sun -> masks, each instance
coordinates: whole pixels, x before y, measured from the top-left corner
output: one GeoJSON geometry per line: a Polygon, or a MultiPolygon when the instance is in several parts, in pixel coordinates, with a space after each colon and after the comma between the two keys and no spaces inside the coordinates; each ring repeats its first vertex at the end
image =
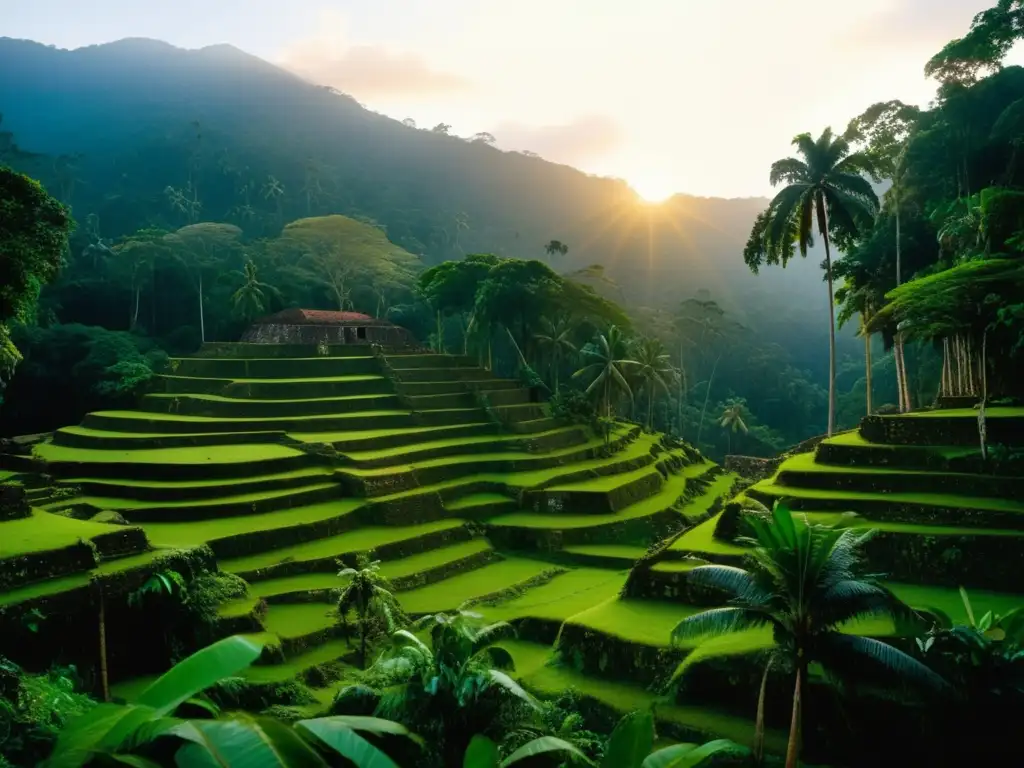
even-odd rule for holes
{"type": "Polygon", "coordinates": [[[629,177],[630,185],[643,201],[652,204],[662,203],[677,192],[673,181],[661,175],[649,173],[640,173],[629,177]]]}

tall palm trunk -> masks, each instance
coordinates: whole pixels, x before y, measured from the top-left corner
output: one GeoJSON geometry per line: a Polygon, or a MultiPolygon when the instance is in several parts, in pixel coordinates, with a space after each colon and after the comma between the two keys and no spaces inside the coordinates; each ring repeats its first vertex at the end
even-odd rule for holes
{"type": "Polygon", "coordinates": [[[95,582],[98,600],[98,621],[99,655],[100,677],[102,697],[104,702],[109,702],[110,698],[107,651],[106,632],[105,597],[102,585],[99,581],[95,582]]]}
{"type": "Polygon", "coordinates": [[[653,428],[653,415],[654,393],[654,386],[652,381],[648,388],[648,401],[647,405],[646,428],[648,432],[651,432],[653,428]]]}
{"type": "Polygon", "coordinates": [[[865,353],[866,375],[866,413],[870,416],[873,410],[872,403],[872,363],[871,340],[871,335],[865,332],[865,353]]]}
{"type": "Polygon", "coordinates": [[[803,679],[805,675],[805,663],[802,658],[797,662],[796,679],[794,690],[790,731],[786,757],[785,768],[798,768],[802,734],[802,709],[803,679]]]}
{"type": "Polygon", "coordinates": [[[699,425],[696,445],[699,449],[700,438],[701,438],[703,424],[707,408],[712,381],[722,355],[721,351],[714,364],[707,383],[705,398],[702,409],[700,422],[699,425]]]}
{"type": "Polygon", "coordinates": [[[773,657],[769,657],[765,667],[760,687],[755,724],[754,744],[753,749],[755,761],[760,764],[763,759],[764,749],[765,725],[765,712],[766,692],[769,675],[774,659],[773,657]]]}
{"type": "Polygon", "coordinates": [[[835,343],[835,318],[833,280],[831,268],[830,242],[828,228],[828,223],[823,194],[819,191],[816,202],[819,230],[824,242],[825,252],[826,278],[828,294],[829,318],[829,400],[827,436],[832,437],[835,427],[836,394],[835,390],[836,368],[835,343]]]}
{"type": "Polygon", "coordinates": [[[199,313],[201,336],[202,343],[205,343],[205,327],[203,301],[203,280],[202,273],[200,270],[198,278],[199,313]]]}

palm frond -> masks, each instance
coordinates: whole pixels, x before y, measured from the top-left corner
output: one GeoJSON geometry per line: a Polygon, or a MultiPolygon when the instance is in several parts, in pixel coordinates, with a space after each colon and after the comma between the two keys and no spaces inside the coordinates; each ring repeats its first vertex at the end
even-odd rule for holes
{"type": "Polygon", "coordinates": [[[745,607],[724,607],[706,610],[683,619],[672,630],[670,639],[674,645],[690,640],[719,635],[764,626],[772,622],[767,614],[745,607]]]}
{"type": "Polygon", "coordinates": [[[694,568],[687,575],[687,583],[721,590],[728,593],[734,600],[756,604],[763,604],[770,596],[758,587],[749,573],[745,570],[737,567],[721,565],[708,565],[694,568]]]}
{"type": "Polygon", "coordinates": [[[775,186],[782,182],[793,183],[799,183],[806,182],[810,179],[809,169],[806,163],[796,158],[790,157],[774,162],[771,167],[769,179],[771,185],[775,186]]]}
{"type": "Polygon", "coordinates": [[[949,690],[949,683],[935,672],[913,657],[888,644],[872,638],[837,632],[832,632],[821,636],[815,650],[817,658],[828,673],[846,681],[868,683],[875,681],[885,685],[894,677],[905,683],[936,691],[949,690]]]}

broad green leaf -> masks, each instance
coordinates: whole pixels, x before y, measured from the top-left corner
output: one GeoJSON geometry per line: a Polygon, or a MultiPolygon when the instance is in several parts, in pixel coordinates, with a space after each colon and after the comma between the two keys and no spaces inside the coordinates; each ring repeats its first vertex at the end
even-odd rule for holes
{"type": "MultiPolygon", "coordinates": [[[[349,726],[338,721],[349,719],[356,720],[375,720],[375,718],[340,718],[323,718],[301,721],[298,725],[313,735],[327,746],[350,761],[358,768],[400,768],[397,764],[382,750],[359,734],[349,726]]],[[[400,733],[396,730],[380,730],[376,733],[400,733]]],[[[392,724],[404,730],[402,726],[392,724]]]]}
{"type": "Polygon", "coordinates": [[[111,740],[111,734],[121,734],[118,743],[140,724],[140,709],[147,720],[154,713],[149,708],[111,704],[100,704],[89,711],[71,720],[61,732],[51,755],[43,765],[47,768],[78,768],[84,765],[93,757],[94,753],[102,750],[101,745],[111,740]]]}
{"type": "Polygon", "coordinates": [[[602,768],[640,768],[643,761],[650,753],[654,742],[654,724],[653,715],[650,710],[629,713],[619,721],[611,735],[601,764],[602,768]]]}
{"type": "Polygon", "coordinates": [[[135,768],[161,768],[160,763],[137,755],[110,755],[107,760],[135,768]]]}
{"type": "Polygon", "coordinates": [[[535,709],[539,708],[536,701],[517,683],[505,673],[495,669],[489,669],[487,673],[492,682],[504,688],[510,693],[529,705],[535,709]]]}
{"type": "Polygon", "coordinates": [[[594,765],[577,747],[562,739],[552,736],[543,736],[535,739],[525,744],[500,763],[501,768],[506,768],[521,760],[527,759],[537,755],[555,752],[566,753],[576,762],[588,765],[594,765]]]}
{"type": "MultiPolygon", "coordinates": [[[[236,717],[231,719],[210,721],[198,720],[186,724],[193,727],[203,741],[191,741],[182,747],[175,756],[179,768],[209,768],[213,766],[256,768],[326,768],[327,763],[288,725],[269,718],[236,717]]],[[[173,729],[169,734],[178,735],[173,729]]]]}
{"type": "Polygon", "coordinates": [[[221,680],[246,668],[258,658],[262,651],[262,644],[257,644],[246,636],[236,635],[221,640],[195,653],[176,665],[147,688],[139,697],[138,703],[155,708],[157,717],[171,713],[178,705],[221,680]]]}
{"type": "Polygon", "coordinates": [[[751,754],[749,749],[726,739],[718,739],[697,747],[690,744],[675,745],[658,751],[650,755],[642,764],[642,768],[701,768],[709,759],[714,758],[716,765],[722,757],[737,758],[745,758],[751,754]]]}
{"type": "Polygon", "coordinates": [[[500,768],[498,746],[487,737],[478,734],[473,736],[464,756],[462,768],[500,768]]]}
{"type": "Polygon", "coordinates": [[[332,729],[341,727],[378,734],[397,735],[406,737],[422,745],[422,739],[410,731],[402,724],[382,718],[362,716],[337,715],[328,717],[303,720],[296,723],[297,727],[304,728],[312,733],[316,734],[318,729],[332,729]]]}
{"type": "Polygon", "coordinates": [[[697,744],[687,743],[681,743],[664,748],[650,754],[642,763],[641,768],[677,768],[677,761],[681,758],[697,748],[697,744]]]}

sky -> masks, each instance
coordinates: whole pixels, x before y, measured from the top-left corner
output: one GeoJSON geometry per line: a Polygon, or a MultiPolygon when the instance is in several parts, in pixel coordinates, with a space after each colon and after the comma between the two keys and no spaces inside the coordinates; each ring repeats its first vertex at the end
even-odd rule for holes
{"type": "MultiPolygon", "coordinates": [[[[677,192],[703,196],[742,197],[771,195],[768,173],[771,162],[790,153],[791,137],[831,126],[839,130],[871,103],[895,98],[924,106],[934,97],[935,83],[924,78],[923,64],[949,40],[966,32],[973,16],[996,0],[625,0],[177,0],[171,3],[111,0],[0,0],[0,34],[70,48],[134,37],[151,37],[190,49],[224,42],[350,94],[370,109],[429,128],[443,121],[461,137],[489,131],[502,149],[527,150],[592,173],[624,178],[643,196],[656,201],[677,192]]],[[[1017,49],[1010,55],[1016,64],[1024,61],[1017,49]]]]}

